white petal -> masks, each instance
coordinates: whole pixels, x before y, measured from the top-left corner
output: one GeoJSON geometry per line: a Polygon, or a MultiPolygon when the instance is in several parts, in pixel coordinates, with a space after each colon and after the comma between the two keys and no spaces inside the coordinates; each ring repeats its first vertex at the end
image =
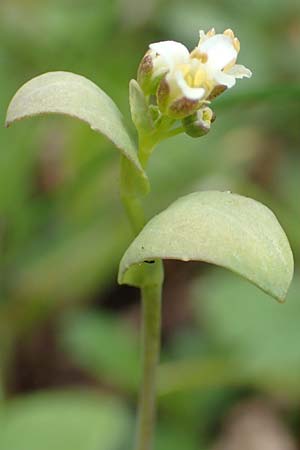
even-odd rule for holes
{"type": "Polygon", "coordinates": [[[218,86],[219,85],[223,85],[228,87],[226,88],[230,88],[232,87],[236,84],[236,80],[235,76],[231,75],[232,74],[225,73],[221,71],[215,71],[214,74],[214,79],[218,86]]]}
{"type": "Polygon", "coordinates": [[[155,43],[149,45],[150,49],[156,53],[161,56],[165,63],[171,70],[175,65],[180,64],[185,64],[189,59],[189,52],[187,48],[182,44],[178,42],[174,41],[163,41],[155,43]]]}
{"type": "Polygon", "coordinates": [[[220,70],[233,61],[235,61],[237,57],[237,51],[234,46],[231,38],[223,34],[218,34],[202,42],[198,47],[201,53],[206,53],[208,56],[208,60],[207,64],[212,68],[216,70],[220,70]]]}
{"type": "Polygon", "coordinates": [[[175,74],[175,77],[177,84],[181,91],[184,97],[191,100],[200,100],[204,97],[206,92],[205,89],[201,88],[194,88],[189,86],[185,80],[182,73],[178,70],[175,74]]]}
{"type": "Polygon", "coordinates": [[[215,35],[215,29],[213,28],[206,33],[204,30],[199,30],[199,36],[200,40],[199,41],[198,46],[204,42],[209,39],[213,36],[215,35]]]}
{"type": "Polygon", "coordinates": [[[199,48],[199,45],[206,41],[209,38],[206,35],[205,31],[203,30],[199,30],[199,38],[200,38],[198,46],[199,48]]]}
{"type": "Polygon", "coordinates": [[[249,78],[252,76],[252,72],[249,69],[242,65],[237,64],[232,67],[232,68],[225,72],[228,74],[240,79],[244,77],[249,78]]]}
{"type": "Polygon", "coordinates": [[[160,77],[170,71],[172,68],[161,55],[157,56],[156,52],[150,49],[148,53],[151,57],[152,58],[153,70],[152,76],[153,78],[160,77]]]}
{"type": "Polygon", "coordinates": [[[204,30],[199,30],[200,43],[204,41],[205,39],[206,34],[204,30]]]}

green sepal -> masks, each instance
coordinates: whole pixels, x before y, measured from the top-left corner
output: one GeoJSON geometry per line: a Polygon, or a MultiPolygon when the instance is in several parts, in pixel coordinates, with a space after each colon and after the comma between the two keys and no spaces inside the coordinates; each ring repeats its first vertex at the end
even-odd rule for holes
{"type": "Polygon", "coordinates": [[[139,85],[136,80],[132,79],[129,84],[129,98],[131,114],[132,120],[139,133],[143,133],[144,134],[152,132],[154,128],[153,123],[147,102],[144,93],[139,85]]]}

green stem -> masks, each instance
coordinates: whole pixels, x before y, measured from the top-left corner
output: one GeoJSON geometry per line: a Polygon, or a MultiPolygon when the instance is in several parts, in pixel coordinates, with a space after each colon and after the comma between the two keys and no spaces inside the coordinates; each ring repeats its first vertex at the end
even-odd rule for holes
{"type": "MultiPolygon", "coordinates": [[[[161,260],[156,260],[154,264],[143,264],[137,269],[141,271],[142,317],[142,365],[143,369],[142,380],[138,410],[138,414],[135,450],[150,450],[152,445],[155,419],[156,388],[157,368],[160,350],[161,312],[161,295],[163,279],[163,266],[161,260]]],[[[145,217],[139,194],[138,184],[131,167],[123,157],[121,163],[121,197],[133,230],[136,236],[139,233],[145,224],[145,217]]],[[[154,142],[150,140],[140,141],[139,157],[143,167],[146,167],[148,159],[153,149],[154,142]]]]}
{"type": "Polygon", "coordinates": [[[123,204],[125,208],[130,223],[135,235],[137,235],[145,225],[145,217],[143,208],[139,199],[133,196],[123,195],[121,195],[123,204]]]}
{"type": "Polygon", "coordinates": [[[176,136],[185,132],[185,129],[182,127],[179,127],[172,129],[167,132],[161,136],[161,141],[169,138],[172,137],[176,136]]]}
{"type": "Polygon", "coordinates": [[[139,140],[140,142],[138,154],[142,167],[145,169],[147,165],[149,159],[154,149],[154,148],[158,142],[158,138],[156,133],[154,133],[154,134],[150,136],[149,135],[143,136],[145,135],[140,135],[139,140]]]}
{"type": "Polygon", "coordinates": [[[160,346],[161,314],[161,296],[162,286],[160,281],[156,284],[142,287],[143,323],[142,333],[143,345],[142,363],[143,369],[143,377],[140,395],[138,414],[137,433],[135,450],[150,450],[152,446],[155,418],[156,380],[157,365],[159,360],[160,346]]]}
{"type": "Polygon", "coordinates": [[[140,181],[136,173],[136,170],[132,168],[132,163],[128,161],[125,157],[121,157],[120,178],[120,196],[130,223],[135,235],[137,235],[145,225],[145,216],[143,207],[141,203],[141,196],[140,192],[141,188],[140,181]]]}
{"type": "Polygon", "coordinates": [[[149,133],[139,132],[139,149],[138,153],[139,159],[143,168],[146,168],[149,159],[154,149],[158,143],[168,138],[184,132],[183,127],[179,127],[175,129],[171,129],[175,121],[175,119],[166,116],[162,116],[156,124],[156,129],[149,133]]]}

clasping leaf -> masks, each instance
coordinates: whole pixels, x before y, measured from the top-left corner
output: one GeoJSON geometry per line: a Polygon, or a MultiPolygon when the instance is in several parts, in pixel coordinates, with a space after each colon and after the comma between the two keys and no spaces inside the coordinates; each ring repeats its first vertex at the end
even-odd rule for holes
{"type": "Polygon", "coordinates": [[[244,277],[278,300],[283,302],[292,279],[294,266],[292,252],[286,236],[274,214],[265,206],[255,200],[228,192],[208,191],[194,193],[181,198],[151,220],[148,223],[129,247],[121,260],[119,274],[119,282],[130,284],[131,278],[129,268],[137,264],[145,264],[144,261],[159,259],[176,259],[186,261],[203,261],[221,266],[229,269],[244,277]]]}

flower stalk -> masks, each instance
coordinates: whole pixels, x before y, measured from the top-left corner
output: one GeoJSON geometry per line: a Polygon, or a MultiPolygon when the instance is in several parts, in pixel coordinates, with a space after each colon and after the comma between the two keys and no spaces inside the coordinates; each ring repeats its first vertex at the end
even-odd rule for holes
{"type": "MultiPolygon", "coordinates": [[[[183,44],[173,41],[165,41],[152,44],[138,67],[137,80],[131,80],[129,90],[131,117],[137,131],[139,144],[138,157],[143,169],[146,169],[149,158],[159,142],[183,132],[194,138],[205,136],[209,131],[216,116],[209,106],[213,99],[235,85],[237,78],[250,77],[252,72],[245,67],[235,63],[241,46],[231,29],[225,30],[223,34],[217,34],[213,28],[207,34],[200,30],[200,41],[191,53],[183,44]]],[[[148,264],[144,263],[135,268],[133,285],[140,287],[142,299],[142,380],[139,400],[135,450],[152,450],[152,445],[155,419],[156,375],[160,349],[161,317],[161,298],[163,278],[163,267],[161,259],[148,264]]],[[[121,196],[135,235],[139,233],[145,224],[145,219],[141,199],[143,195],[128,163],[122,157],[121,174],[121,196]]]]}
{"type": "MultiPolygon", "coordinates": [[[[142,376],[137,415],[137,423],[135,445],[135,450],[151,450],[153,439],[155,422],[156,404],[156,390],[157,368],[160,352],[161,318],[161,305],[163,278],[163,264],[161,260],[156,260],[150,267],[146,263],[138,269],[142,283],[141,289],[142,309],[142,376]]],[[[145,223],[145,218],[141,200],[128,183],[128,166],[123,162],[121,169],[121,197],[128,217],[134,232],[136,236],[143,227],[145,223]],[[131,192],[127,189],[131,188],[131,192]]],[[[146,167],[148,159],[154,147],[140,145],[139,150],[139,157],[144,167],[146,167]]],[[[150,138],[148,142],[152,142],[150,138]]]]}
{"type": "Polygon", "coordinates": [[[135,450],[151,450],[154,432],[155,418],[156,389],[157,367],[159,359],[160,347],[161,319],[161,299],[162,285],[160,281],[151,285],[142,288],[142,315],[143,319],[142,332],[142,346],[143,350],[142,359],[143,375],[139,402],[137,428],[135,450]]]}

